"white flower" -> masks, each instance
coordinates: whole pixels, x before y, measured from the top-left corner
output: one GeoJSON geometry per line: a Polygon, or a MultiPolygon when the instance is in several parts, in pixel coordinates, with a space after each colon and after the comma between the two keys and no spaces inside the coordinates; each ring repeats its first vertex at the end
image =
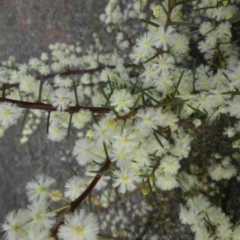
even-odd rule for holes
{"type": "Polygon", "coordinates": [[[58,111],[63,111],[69,107],[70,101],[70,93],[68,89],[62,88],[60,88],[55,91],[55,95],[56,96],[52,97],[52,105],[57,108],[58,111]]]}
{"type": "Polygon", "coordinates": [[[171,190],[179,186],[179,185],[176,179],[176,176],[167,174],[156,174],[156,178],[155,183],[156,181],[156,186],[162,190],[171,190]]]}
{"type": "Polygon", "coordinates": [[[113,149],[112,153],[111,154],[111,158],[112,162],[116,162],[116,165],[119,167],[130,166],[131,164],[131,160],[132,160],[130,156],[130,153],[125,151],[121,149],[113,149]]]}
{"type": "Polygon", "coordinates": [[[97,235],[99,231],[99,228],[97,220],[94,216],[93,214],[86,214],[85,210],[80,210],[79,214],[78,212],[77,212],[66,214],[64,220],[64,225],[63,225],[59,228],[58,237],[59,239],[64,240],[96,240],[98,239],[97,235]]]}
{"type": "Polygon", "coordinates": [[[85,165],[92,160],[92,156],[94,151],[93,150],[94,146],[93,142],[86,138],[84,139],[79,139],[79,140],[75,142],[75,145],[73,149],[73,155],[77,156],[77,160],[80,165],[85,165]]]}
{"type": "Polygon", "coordinates": [[[127,191],[131,192],[132,191],[136,188],[135,182],[137,181],[137,177],[134,171],[135,170],[122,168],[119,170],[114,171],[115,178],[114,182],[113,187],[118,187],[119,192],[124,193],[127,191]]]}
{"type": "Polygon", "coordinates": [[[190,218],[189,214],[190,216],[188,209],[182,205],[180,205],[180,210],[179,217],[182,223],[185,224],[190,224],[190,218]]]}
{"type": "Polygon", "coordinates": [[[178,55],[183,55],[187,54],[189,47],[189,41],[187,37],[185,35],[181,34],[174,34],[172,38],[171,39],[171,43],[172,41],[171,46],[172,46],[171,50],[173,53],[173,54],[177,56],[178,55]]]}
{"type": "Polygon", "coordinates": [[[101,143],[105,142],[108,143],[111,138],[112,138],[113,134],[109,129],[106,123],[107,122],[102,119],[97,123],[99,124],[94,124],[93,127],[94,132],[93,135],[95,140],[96,138],[97,142],[101,143]]]}
{"type": "Polygon", "coordinates": [[[123,89],[119,90],[115,90],[110,99],[111,105],[112,106],[113,106],[118,113],[120,113],[125,114],[130,112],[131,108],[134,104],[134,98],[126,89],[123,89]]]}
{"type": "Polygon", "coordinates": [[[88,110],[81,109],[78,113],[74,113],[73,115],[72,122],[75,128],[80,129],[84,127],[87,122],[91,121],[92,117],[92,115],[90,111],[88,110]]]}
{"type": "Polygon", "coordinates": [[[159,141],[160,139],[161,144],[158,142],[156,138],[152,138],[154,137],[148,139],[147,142],[148,151],[155,154],[155,155],[160,157],[164,154],[168,152],[170,148],[170,146],[169,142],[166,140],[167,139],[161,136],[158,136],[159,141]]]}
{"type": "Polygon", "coordinates": [[[137,127],[139,127],[141,129],[147,128],[148,130],[157,129],[158,119],[157,114],[156,116],[156,111],[152,108],[145,108],[147,109],[142,109],[138,110],[137,115],[138,120],[137,123],[137,127]]]}
{"type": "Polygon", "coordinates": [[[29,75],[24,75],[26,76],[22,76],[20,81],[20,85],[19,87],[21,91],[28,93],[32,93],[37,94],[39,87],[39,81],[37,81],[34,77],[29,75]]]}
{"type": "Polygon", "coordinates": [[[169,27],[165,30],[164,26],[160,26],[162,27],[159,27],[159,31],[157,32],[153,38],[153,42],[156,47],[158,48],[162,47],[165,52],[167,50],[169,45],[171,42],[171,37],[172,37],[174,32],[174,28],[171,26],[167,26],[169,27]]]}
{"type": "Polygon", "coordinates": [[[36,228],[36,230],[44,230],[52,228],[56,221],[55,217],[56,213],[52,212],[49,212],[48,207],[49,209],[49,205],[46,200],[36,200],[31,203],[33,204],[28,207],[28,212],[29,216],[31,219],[31,221],[27,224],[28,228],[33,229],[31,228],[36,228]]]}
{"type": "Polygon", "coordinates": [[[137,139],[137,135],[129,129],[125,128],[121,133],[116,133],[116,135],[114,137],[113,148],[116,149],[120,149],[126,152],[131,152],[133,148],[137,146],[138,144],[139,139],[137,139]]]}
{"type": "Polygon", "coordinates": [[[130,158],[138,168],[141,168],[145,166],[149,166],[151,162],[149,159],[148,154],[148,145],[146,144],[141,144],[137,146],[128,154],[130,158]]]}
{"type": "Polygon", "coordinates": [[[6,220],[4,224],[2,224],[2,228],[4,232],[5,230],[5,236],[7,240],[17,240],[26,236],[26,227],[25,225],[30,219],[27,213],[27,211],[20,209],[17,212],[15,211],[10,212],[6,217],[6,220]]]}
{"type": "Polygon", "coordinates": [[[166,174],[172,174],[170,175],[177,174],[178,170],[180,167],[180,165],[178,159],[170,155],[167,155],[163,157],[161,161],[160,165],[163,169],[166,174]]]}
{"type": "Polygon", "coordinates": [[[216,236],[220,238],[219,239],[223,240],[227,240],[231,239],[232,233],[232,225],[226,222],[225,222],[221,224],[216,227],[216,236]]]}
{"type": "Polygon", "coordinates": [[[234,228],[232,238],[232,240],[239,240],[240,238],[240,226],[239,225],[235,227],[234,228]]]}
{"type": "Polygon", "coordinates": [[[66,137],[67,133],[67,129],[62,127],[58,124],[50,124],[49,129],[48,138],[53,141],[59,142],[61,141],[66,137]]]}
{"type": "Polygon", "coordinates": [[[81,195],[86,188],[89,183],[90,179],[84,178],[78,176],[74,176],[69,180],[68,181],[65,186],[65,190],[64,192],[65,196],[69,198],[69,199],[73,201],[74,200],[81,195]]]}
{"type": "Polygon", "coordinates": [[[223,134],[228,136],[228,138],[232,138],[235,134],[236,132],[234,128],[232,127],[228,127],[224,129],[226,130],[223,132],[223,134]]]}
{"type": "Polygon", "coordinates": [[[212,109],[215,105],[216,107],[216,102],[213,102],[211,97],[208,93],[204,92],[200,92],[199,94],[195,96],[196,104],[197,104],[195,108],[196,108],[201,111],[204,112],[206,111],[208,114],[212,113],[212,109]]]}
{"type": "Polygon", "coordinates": [[[55,179],[42,175],[38,175],[37,177],[36,175],[36,180],[34,181],[29,182],[26,187],[27,191],[27,194],[30,201],[33,201],[37,199],[44,199],[48,198],[51,194],[51,190],[52,186],[56,183],[55,179]]]}
{"type": "Polygon", "coordinates": [[[163,93],[163,94],[167,94],[171,92],[172,92],[172,87],[174,83],[172,79],[172,74],[170,72],[166,71],[161,74],[160,74],[158,78],[154,79],[153,84],[155,88],[156,86],[156,90],[157,90],[163,93]]]}
{"type": "Polygon", "coordinates": [[[150,35],[146,33],[139,39],[137,39],[137,46],[139,46],[139,50],[142,51],[142,52],[144,56],[153,55],[154,53],[154,51],[152,47],[152,39],[151,35],[150,35]]]}
{"type": "Polygon", "coordinates": [[[166,54],[162,54],[157,58],[156,63],[157,64],[154,64],[159,73],[169,73],[167,72],[174,68],[174,63],[175,61],[172,55],[168,54],[164,53],[166,54]]]}
{"type": "Polygon", "coordinates": [[[240,117],[240,96],[235,96],[233,100],[230,102],[229,103],[229,109],[228,107],[230,114],[230,116],[234,116],[239,119],[240,117]]]}
{"type": "Polygon", "coordinates": [[[21,116],[21,110],[15,106],[15,105],[8,102],[2,102],[4,103],[0,103],[0,123],[2,126],[7,128],[8,127],[16,123],[18,118],[21,116]]]}
{"type": "Polygon", "coordinates": [[[199,32],[203,35],[207,34],[209,32],[214,29],[214,27],[212,23],[211,22],[207,22],[206,21],[202,22],[199,28],[199,32]]]}
{"type": "Polygon", "coordinates": [[[212,99],[212,100],[217,106],[221,104],[224,104],[226,100],[227,100],[232,96],[228,94],[225,94],[223,93],[228,91],[228,88],[223,86],[223,85],[221,86],[217,86],[216,88],[209,91],[209,92],[214,95],[210,95],[210,99],[212,99]]]}
{"type": "Polygon", "coordinates": [[[231,84],[232,88],[236,88],[235,87],[239,89],[240,87],[240,61],[239,61],[237,66],[232,67],[231,65],[231,72],[229,72],[228,76],[231,82],[231,84]]]}
{"type": "Polygon", "coordinates": [[[144,64],[145,71],[140,75],[141,78],[144,83],[147,84],[151,85],[151,81],[156,78],[158,77],[158,73],[156,65],[150,64],[144,64]]]}

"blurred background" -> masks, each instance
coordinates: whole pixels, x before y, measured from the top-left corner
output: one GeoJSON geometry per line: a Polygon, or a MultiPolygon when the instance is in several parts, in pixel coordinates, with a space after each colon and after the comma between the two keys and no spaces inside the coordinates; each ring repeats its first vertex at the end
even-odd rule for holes
{"type": "MultiPolygon", "coordinates": [[[[85,48],[92,40],[92,34],[103,30],[102,26],[98,19],[99,14],[103,13],[106,0],[23,0],[1,0],[0,5],[0,62],[7,60],[9,56],[15,56],[17,63],[27,63],[31,57],[39,57],[42,52],[49,53],[48,45],[58,42],[63,42],[69,44],[74,44],[83,37],[85,38],[85,48]]],[[[75,159],[72,157],[71,152],[76,138],[73,133],[68,140],[64,140],[60,144],[52,142],[47,139],[44,120],[42,121],[37,130],[30,138],[30,141],[21,145],[19,142],[21,135],[20,127],[21,123],[15,125],[6,131],[4,137],[0,138],[0,180],[1,184],[0,191],[0,224],[4,222],[5,216],[12,210],[26,207],[27,201],[25,187],[27,183],[37,175],[41,173],[54,177],[58,182],[58,187],[62,186],[66,180],[72,176],[69,166],[76,165],[75,159]]]]}

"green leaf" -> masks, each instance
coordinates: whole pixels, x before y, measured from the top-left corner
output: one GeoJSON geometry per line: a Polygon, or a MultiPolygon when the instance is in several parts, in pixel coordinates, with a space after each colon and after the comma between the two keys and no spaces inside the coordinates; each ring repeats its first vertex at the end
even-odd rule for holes
{"type": "Polygon", "coordinates": [[[166,15],[168,15],[168,11],[167,10],[164,6],[161,0],[159,0],[159,3],[163,9],[163,11],[164,11],[166,15]]]}
{"type": "Polygon", "coordinates": [[[180,1],[176,3],[176,7],[178,5],[185,4],[185,3],[197,1],[198,0],[183,0],[185,1],[180,1]]]}
{"type": "Polygon", "coordinates": [[[147,180],[147,181],[150,191],[150,192],[152,196],[153,200],[157,207],[158,209],[158,204],[156,199],[155,194],[152,189],[149,177],[147,180]]]}
{"type": "Polygon", "coordinates": [[[196,70],[196,61],[194,58],[193,67],[193,71],[192,69],[193,77],[193,91],[195,91],[195,87],[196,77],[195,78],[196,70]]]}
{"type": "Polygon", "coordinates": [[[192,27],[195,28],[199,28],[199,26],[200,25],[186,22],[171,22],[170,25],[182,26],[186,26],[192,28],[192,27]]]}
{"type": "Polygon", "coordinates": [[[156,88],[154,87],[147,87],[149,88],[145,88],[135,92],[135,94],[149,90],[154,89],[156,88]]]}
{"type": "Polygon", "coordinates": [[[90,22],[93,32],[98,33],[100,31],[101,27],[101,25],[100,25],[98,17],[92,16],[90,20],[90,22]]]}
{"type": "Polygon", "coordinates": [[[29,112],[29,109],[26,109],[23,119],[20,130],[21,132],[23,129],[23,127],[25,123],[27,116],[29,112]]]}
{"type": "Polygon", "coordinates": [[[149,98],[158,104],[160,104],[160,102],[158,101],[150,95],[148,93],[144,92],[144,94],[148,96],[149,98]]]}
{"type": "Polygon", "coordinates": [[[95,113],[91,112],[92,114],[92,115],[94,122],[98,124],[98,120],[94,114],[95,113]]]}
{"type": "Polygon", "coordinates": [[[240,92],[238,91],[229,91],[227,92],[223,92],[220,94],[229,95],[240,95],[240,92]]]}
{"type": "Polygon", "coordinates": [[[109,159],[109,157],[107,149],[105,142],[103,142],[104,150],[105,154],[107,159],[109,159]]]}
{"type": "Polygon", "coordinates": [[[78,173],[69,165],[68,164],[68,168],[70,171],[71,172],[76,176],[78,176],[78,173]]]}
{"type": "Polygon", "coordinates": [[[75,98],[77,106],[79,106],[78,98],[77,93],[77,87],[76,86],[75,81],[76,80],[72,79],[73,83],[73,86],[75,98]]]}
{"type": "Polygon", "coordinates": [[[228,81],[229,79],[229,77],[225,74],[227,73],[222,72],[222,73],[225,77],[228,81]]]}
{"type": "Polygon", "coordinates": [[[228,115],[226,114],[222,114],[223,117],[228,126],[229,126],[233,125],[231,123],[231,121],[228,115]]]}
{"type": "Polygon", "coordinates": [[[23,101],[23,98],[21,93],[19,89],[19,87],[17,90],[20,97],[21,101],[23,101]]]}
{"type": "Polygon", "coordinates": [[[69,122],[67,132],[67,141],[69,139],[70,129],[71,131],[71,126],[73,114],[74,113],[70,114],[69,122]]]}
{"type": "Polygon", "coordinates": [[[102,239],[107,239],[112,240],[117,239],[104,234],[98,234],[97,236],[101,238],[102,239]]]}
{"type": "Polygon", "coordinates": [[[195,9],[191,10],[193,11],[198,11],[210,9],[215,8],[216,7],[214,7],[208,6],[210,7],[206,7],[195,9]]]}
{"type": "Polygon", "coordinates": [[[159,106],[163,106],[176,105],[180,105],[184,103],[190,101],[188,100],[179,100],[177,101],[170,102],[164,103],[160,103],[159,106]]]}
{"type": "Polygon", "coordinates": [[[91,192],[88,196],[89,210],[89,212],[92,212],[92,208],[91,197],[91,192]]]}
{"type": "Polygon", "coordinates": [[[5,98],[5,83],[3,83],[2,86],[2,97],[5,98]]]}
{"type": "Polygon", "coordinates": [[[158,137],[156,133],[157,132],[153,132],[154,136],[158,142],[160,144],[163,149],[164,147],[164,146],[161,141],[158,137]]]}
{"type": "Polygon", "coordinates": [[[183,73],[184,75],[184,70],[183,70],[180,76],[176,86],[175,89],[174,93],[173,94],[173,98],[174,98],[178,90],[178,88],[182,79],[183,73]]]}
{"type": "Polygon", "coordinates": [[[144,64],[152,60],[158,56],[159,54],[158,53],[156,54],[152,57],[148,59],[144,62],[143,61],[144,64]]]}
{"type": "Polygon", "coordinates": [[[48,134],[49,130],[50,121],[50,117],[51,111],[48,112],[46,127],[46,134],[48,134]]]}
{"type": "Polygon", "coordinates": [[[168,0],[168,13],[171,13],[171,0],[168,0]]]}
{"type": "Polygon", "coordinates": [[[128,114],[132,115],[133,111],[134,111],[136,106],[140,99],[143,94],[144,93],[140,94],[139,95],[134,104],[132,108],[131,109],[130,113],[128,114]]]}
{"type": "Polygon", "coordinates": [[[90,171],[88,172],[93,173],[101,176],[108,175],[112,173],[112,169],[110,168],[106,170],[101,172],[97,171],[90,171]]]}
{"type": "Polygon", "coordinates": [[[38,102],[41,102],[42,89],[43,83],[43,78],[41,77],[39,88],[38,98],[38,102]]]}
{"type": "Polygon", "coordinates": [[[159,27],[159,25],[151,21],[145,19],[141,19],[139,20],[149,25],[151,25],[155,27],[159,27]]]}
{"type": "Polygon", "coordinates": [[[131,91],[131,93],[135,93],[135,89],[139,87],[137,86],[138,82],[137,79],[134,84],[133,82],[132,84],[131,80],[130,83],[133,87],[131,91]]]}

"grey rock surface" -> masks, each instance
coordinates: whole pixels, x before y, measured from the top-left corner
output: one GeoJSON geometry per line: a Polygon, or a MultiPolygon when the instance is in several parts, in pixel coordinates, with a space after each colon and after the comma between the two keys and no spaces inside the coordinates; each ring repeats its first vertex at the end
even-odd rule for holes
{"type": "MultiPolygon", "coordinates": [[[[101,25],[98,19],[99,14],[103,12],[106,1],[102,0],[26,0],[22,1],[16,0],[1,0],[0,5],[0,62],[7,60],[10,55],[15,56],[19,63],[27,62],[32,57],[39,57],[42,52],[49,52],[48,45],[57,42],[63,42],[69,44],[75,44],[78,39],[85,37],[87,41],[91,42],[92,32],[100,30],[101,25]]],[[[48,140],[45,131],[45,124],[43,121],[26,144],[20,145],[19,140],[21,135],[19,123],[6,131],[4,137],[0,139],[0,179],[1,183],[0,192],[0,223],[3,223],[5,217],[8,212],[14,209],[23,208],[27,207],[27,200],[25,188],[26,184],[30,181],[38,174],[42,173],[54,177],[58,182],[58,186],[63,186],[65,180],[71,177],[72,175],[68,168],[69,165],[76,166],[76,162],[71,153],[76,137],[73,132],[69,141],[65,140],[60,143],[55,143],[48,140]],[[64,161],[60,160],[62,156],[66,159],[64,161]]]]}

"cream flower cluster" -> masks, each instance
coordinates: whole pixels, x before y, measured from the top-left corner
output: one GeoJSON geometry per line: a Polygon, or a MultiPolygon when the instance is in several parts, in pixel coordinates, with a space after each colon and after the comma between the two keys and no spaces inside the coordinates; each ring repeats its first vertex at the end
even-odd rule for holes
{"type": "MultiPolygon", "coordinates": [[[[2,94],[0,106],[0,123],[3,130],[16,123],[23,112],[19,109],[26,108],[31,114],[26,126],[32,126],[33,118],[41,118],[40,110],[45,110],[44,116],[46,120],[48,139],[59,142],[68,137],[72,128],[82,136],[82,129],[86,130],[86,135],[79,137],[73,148],[73,154],[81,168],[86,170],[84,176],[74,176],[66,182],[64,194],[55,191],[53,195],[50,190],[54,180],[41,175],[27,185],[27,194],[31,203],[27,209],[13,212],[8,215],[3,226],[6,239],[47,239],[53,239],[51,232],[57,223],[56,211],[51,211],[50,198],[66,201],[70,210],[63,219],[64,224],[59,227],[57,236],[61,239],[96,239],[100,228],[94,215],[72,209],[77,199],[92,192],[91,186],[96,182],[94,194],[115,189],[109,199],[117,201],[120,195],[128,196],[140,192],[153,198],[155,205],[160,198],[158,194],[165,190],[169,195],[177,189],[183,194],[180,216],[181,223],[190,225],[197,239],[239,239],[239,228],[221,208],[221,202],[218,197],[224,198],[226,193],[218,195],[219,187],[226,188],[228,179],[238,178],[239,158],[235,156],[239,150],[240,116],[240,66],[239,49],[234,32],[239,14],[238,0],[224,1],[217,0],[187,1],[157,1],[151,4],[146,1],[131,1],[124,10],[115,0],[110,0],[101,19],[107,26],[108,33],[117,31],[115,35],[117,46],[111,51],[105,50],[99,39],[95,36],[95,45],[90,46],[85,53],[82,47],[57,43],[50,46],[51,56],[45,53],[39,59],[35,58],[30,59],[28,64],[17,64],[12,58],[0,68],[0,82],[2,86],[2,94]],[[133,37],[140,27],[133,28],[133,32],[127,28],[126,22],[138,17],[147,28],[138,38],[133,37]],[[144,10],[149,4],[153,14],[147,19],[144,10]],[[216,200],[211,203],[210,196],[216,200]],[[132,51],[127,51],[130,46],[132,51]]],[[[96,205],[107,206],[94,195],[96,205]]],[[[151,231],[146,239],[156,238],[157,234],[151,231]]],[[[116,236],[116,227],[110,227],[116,236]]]]}

